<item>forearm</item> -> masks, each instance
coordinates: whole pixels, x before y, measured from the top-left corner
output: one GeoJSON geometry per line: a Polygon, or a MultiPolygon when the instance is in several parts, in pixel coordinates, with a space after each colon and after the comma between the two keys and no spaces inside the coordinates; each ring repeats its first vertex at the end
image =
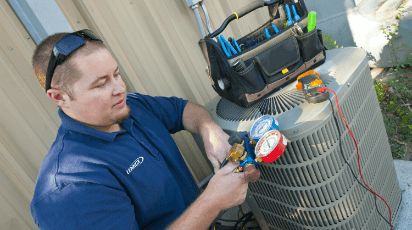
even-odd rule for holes
{"type": "Polygon", "coordinates": [[[224,159],[230,148],[228,141],[229,137],[222,129],[222,128],[215,123],[209,113],[202,107],[193,103],[189,102],[186,106],[184,110],[183,117],[183,122],[185,129],[193,133],[199,134],[203,142],[205,149],[206,155],[207,155],[215,170],[219,169],[220,164],[224,159]]]}
{"type": "Polygon", "coordinates": [[[213,120],[211,116],[206,109],[205,109],[201,106],[191,102],[188,102],[184,110],[183,115],[183,122],[185,129],[193,133],[201,134],[202,136],[202,132],[210,127],[214,128],[219,127],[213,120]]]}
{"type": "Polygon", "coordinates": [[[214,219],[219,215],[220,209],[214,204],[215,202],[209,198],[205,193],[203,193],[183,214],[168,227],[169,230],[195,229],[208,229],[212,223],[214,219]]]}
{"type": "Polygon", "coordinates": [[[216,124],[206,109],[199,105],[189,102],[186,106],[184,110],[183,117],[183,121],[185,129],[193,133],[199,134],[202,137],[203,141],[212,142],[219,141],[218,137],[219,138],[226,136],[226,135],[219,125],[216,124]]]}

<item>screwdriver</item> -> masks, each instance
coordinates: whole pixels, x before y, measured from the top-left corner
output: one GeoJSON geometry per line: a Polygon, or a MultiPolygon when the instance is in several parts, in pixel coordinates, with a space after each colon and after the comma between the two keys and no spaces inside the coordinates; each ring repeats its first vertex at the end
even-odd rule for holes
{"type": "Polygon", "coordinates": [[[285,9],[287,17],[286,27],[287,25],[287,27],[292,25],[293,23],[293,22],[290,9],[288,4],[285,4],[285,9]]]}
{"type": "Polygon", "coordinates": [[[300,20],[300,17],[297,12],[295,5],[292,5],[292,12],[294,15],[294,21],[297,22],[300,20]]]}

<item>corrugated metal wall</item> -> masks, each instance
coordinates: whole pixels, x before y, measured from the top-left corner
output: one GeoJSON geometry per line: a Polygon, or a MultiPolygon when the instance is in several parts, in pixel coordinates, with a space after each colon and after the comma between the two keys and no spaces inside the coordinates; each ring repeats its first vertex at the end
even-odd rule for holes
{"type": "Polygon", "coordinates": [[[0,3],[0,70],[1,75],[0,90],[0,178],[0,229],[34,229],[29,210],[29,203],[31,199],[38,168],[42,159],[55,135],[58,123],[54,108],[48,101],[37,82],[32,72],[30,61],[35,45],[7,3],[3,0],[0,3]]]}
{"type": "MultiPolygon", "coordinates": [[[[132,90],[153,95],[174,95],[189,99],[200,104],[205,104],[216,95],[212,89],[205,71],[206,64],[197,44],[199,36],[194,17],[191,10],[186,7],[184,0],[76,0],[72,1],[56,0],[74,29],[90,28],[100,33],[120,63],[121,70],[132,90]]],[[[35,229],[30,215],[29,206],[38,170],[42,160],[53,140],[59,123],[55,107],[48,100],[33,75],[30,62],[35,45],[15,14],[5,0],[0,0],[0,72],[1,76],[0,91],[0,190],[0,229],[35,229]]],[[[198,182],[212,171],[189,133],[179,133],[174,137],[198,182]]],[[[246,4],[249,0],[231,0],[227,1],[207,0],[208,9],[215,27],[234,9],[246,4]]],[[[265,20],[266,12],[262,9],[258,13],[241,20],[240,25],[234,23],[227,32],[237,36],[244,34],[261,22],[265,20]]]]}

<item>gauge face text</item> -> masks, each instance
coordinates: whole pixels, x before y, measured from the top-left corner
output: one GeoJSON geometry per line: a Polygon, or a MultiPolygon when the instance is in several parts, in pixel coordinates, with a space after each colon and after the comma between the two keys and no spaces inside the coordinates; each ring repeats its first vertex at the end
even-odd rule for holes
{"type": "Polygon", "coordinates": [[[256,130],[255,130],[256,132],[255,137],[256,135],[261,136],[269,129],[271,124],[270,125],[270,121],[266,120],[268,121],[265,121],[257,125],[256,130]]]}
{"type": "Polygon", "coordinates": [[[269,132],[264,135],[259,141],[256,147],[256,155],[260,157],[264,157],[271,153],[276,147],[278,145],[280,137],[280,133],[277,131],[273,131],[275,132],[269,132]]]}
{"type": "Polygon", "coordinates": [[[267,132],[273,130],[278,129],[278,123],[276,119],[273,116],[269,115],[264,115],[256,120],[252,126],[251,129],[250,133],[251,137],[257,141],[267,132]]]}

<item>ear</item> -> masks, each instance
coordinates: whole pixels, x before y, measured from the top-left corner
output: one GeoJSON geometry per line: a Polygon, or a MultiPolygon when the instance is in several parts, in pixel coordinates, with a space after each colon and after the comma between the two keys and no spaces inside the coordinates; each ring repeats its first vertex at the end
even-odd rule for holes
{"type": "Polygon", "coordinates": [[[47,95],[58,107],[63,108],[67,108],[69,105],[70,99],[69,95],[65,92],[59,89],[50,89],[46,91],[47,95]]]}

